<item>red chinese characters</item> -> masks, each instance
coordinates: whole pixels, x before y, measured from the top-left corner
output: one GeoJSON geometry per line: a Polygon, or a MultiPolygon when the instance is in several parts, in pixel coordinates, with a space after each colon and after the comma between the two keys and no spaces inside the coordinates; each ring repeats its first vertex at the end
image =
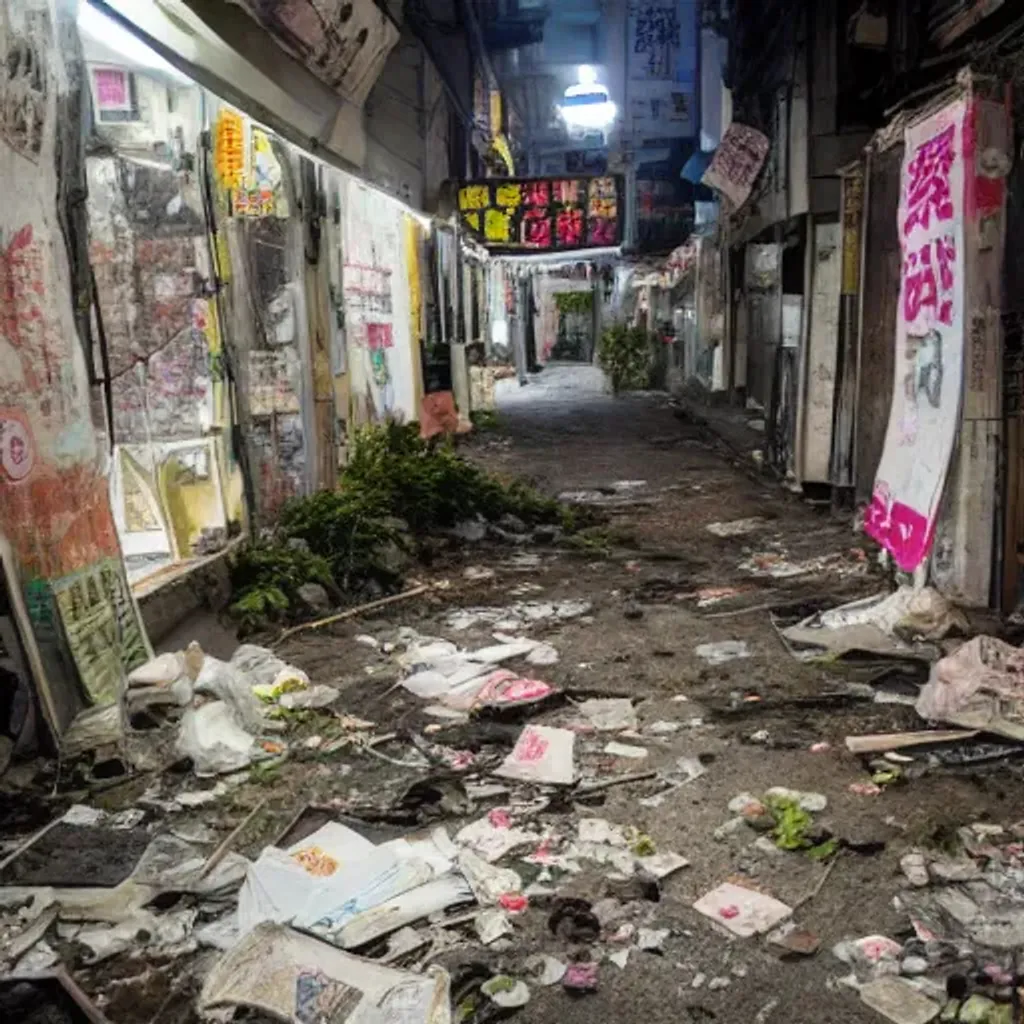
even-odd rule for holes
{"type": "Polygon", "coordinates": [[[937,323],[952,326],[954,316],[954,295],[956,252],[955,238],[949,234],[932,240],[907,256],[904,267],[903,310],[904,319],[907,324],[933,324],[937,323]]]}
{"type": "Polygon", "coordinates": [[[906,203],[906,215],[903,226],[904,236],[909,236],[917,226],[930,231],[933,219],[939,223],[953,220],[954,212],[950,178],[955,158],[955,126],[951,125],[920,147],[907,168],[906,203]]]}

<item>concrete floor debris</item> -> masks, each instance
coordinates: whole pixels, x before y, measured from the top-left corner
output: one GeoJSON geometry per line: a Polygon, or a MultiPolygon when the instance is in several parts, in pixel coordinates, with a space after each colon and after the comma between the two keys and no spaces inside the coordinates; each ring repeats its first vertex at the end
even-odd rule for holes
{"type": "Polygon", "coordinates": [[[370,1008],[389,1007],[384,1019],[439,1024],[514,1015],[531,1024],[581,1024],[585,1020],[812,1022],[975,1020],[1002,1024],[1013,999],[1024,935],[1024,816],[1012,798],[1024,777],[1017,648],[992,636],[957,645],[964,623],[955,609],[886,586],[864,561],[851,557],[848,531],[737,470],[704,437],[645,398],[623,406],[596,394],[578,404],[518,405],[505,424],[516,444],[467,450],[511,473],[529,472],[548,493],[592,489],[607,499],[609,518],[576,537],[509,545],[485,532],[472,547],[447,535],[437,547],[427,596],[262,647],[260,639],[214,654],[184,641],[131,675],[125,774],[98,779],[91,756],[10,764],[0,779],[0,962],[17,974],[62,967],[111,1024],[287,1019],[371,1020],[370,1008]],[[814,660],[797,658],[793,624],[833,634],[865,623],[887,639],[850,658],[850,640],[818,642],[814,660]],[[642,463],[648,486],[604,493],[607,479],[628,481],[642,463]],[[644,439],[675,428],[679,445],[652,448],[644,439]],[[677,486],[680,472],[701,477],[701,490],[677,486]],[[927,648],[945,655],[929,671],[927,648]]]}

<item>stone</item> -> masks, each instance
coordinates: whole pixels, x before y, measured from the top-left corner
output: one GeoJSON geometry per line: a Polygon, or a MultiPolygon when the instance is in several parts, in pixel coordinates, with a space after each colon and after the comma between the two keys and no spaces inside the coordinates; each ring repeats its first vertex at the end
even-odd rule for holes
{"type": "MultiPolygon", "coordinates": [[[[861,1001],[896,1024],[928,1024],[938,1016],[941,1011],[940,1005],[917,992],[906,980],[896,977],[883,977],[862,986],[860,990],[861,1001]]],[[[975,1024],[983,1024],[980,1020],[975,1024]]]]}
{"type": "Polygon", "coordinates": [[[922,888],[929,885],[930,879],[926,860],[923,854],[919,852],[907,854],[901,858],[900,865],[904,875],[912,886],[922,888]]]}
{"type": "Polygon", "coordinates": [[[623,613],[624,617],[628,620],[634,621],[642,619],[644,615],[644,611],[639,605],[634,602],[629,602],[625,607],[623,613]]]}
{"type": "Polygon", "coordinates": [[[456,538],[471,543],[476,543],[484,540],[487,534],[487,527],[485,523],[479,520],[465,520],[455,526],[452,532],[456,538]]]}
{"type": "Polygon", "coordinates": [[[716,977],[711,980],[708,986],[710,991],[719,991],[728,988],[731,984],[731,979],[727,977],[716,977]]]}
{"type": "Polygon", "coordinates": [[[326,612],[333,606],[330,597],[323,585],[315,583],[307,583],[299,587],[297,592],[300,600],[313,611],[326,612]]]}
{"type": "Polygon", "coordinates": [[[552,544],[558,541],[562,535],[562,531],[559,527],[548,524],[543,524],[536,527],[533,532],[533,538],[536,543],[543,544],[552,544]]]}
{"type": "Polygon", "coordinates": [[[976,880],[981,874],[980,868],[974,861],[967,858],[940,858],[933,861],[929,866],[929,870],[932,877],[943,882],[963,882],[976,880]]]}
{"type": "Polygon", "coordinates": [[[523,534],[528,532],[528,526],[521,518],[511,513],[506,513],[499,519],[498,524],[502,529],[514,534],[523,534]]]}

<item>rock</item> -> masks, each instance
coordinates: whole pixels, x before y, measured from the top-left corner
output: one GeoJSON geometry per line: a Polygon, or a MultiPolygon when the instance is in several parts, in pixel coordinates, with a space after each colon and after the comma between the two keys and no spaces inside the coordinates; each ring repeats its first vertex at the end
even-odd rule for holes
{"type": "Polygon", "coordinates": [[[819,813],[826,809],[828,802],[824,795],[812,792],[803,792],[781,787],[776,787],[767,791],[766,797],[772,799],[793,800],[805,811],[812,813],[819,813]]]}
{"type": "Polygon", "coordinates": [[[711,980],[708,986],[710,991],[717,991],[727,989],[731,984],[731,979],[727,977],[716,977],[711,980]]]}
{"type": "Polygon", "coordinates": [[[691,988],[695,989],[699,989],[703,987],[707,980],[706,975],[702,973],[698,973],[693,979],[691,983],[691,988]]]}
{"type": "Polygon", "coordinates": [[[379,570],[389,575],[399,577],[405,574],[416,562],[405,544],[396,539],[392,539],[377,546],[372,553],[372,561],[379,570]]]}
{"type": "Polygon", "coordinates": [[[511,513],[505,513],[498,521],[498,525],[503,529],[514,534],[524,534],[528,532],[528,526],[521,518],[511,513]]]}
{"type": "Polygon", "coordinates": [[[904,875],[913,887],[922,888],[929,885],[930,879],[926,859],[920,851],[907,854],[901,858],[900,865],[904,875]]]}
{"type": "Polygon", "coordinates": [[[745,818],[738,817],[730,820],[722,825],[714,831],[713,836],[714,840],[720,842],[725,841],[729,836],[734,834],[743,828],[747,823],[745,818]]]}
{"type": "Polygon", "coordinates": [[[479,520],[465,520],[455,526],[452,532],[456,538],[471,543],[476,543],[484,540],[487,534],[487,527],[485,523],[479,520]]]}
{"type": "Polygon", "coordinates": [[[533,532],[533,539],[536,543],[543,544],[552,544],[557,542],[562,536],[562,530],[557,526],[549,524],[543,524],[536,527],[533,532]]]}
{"type": "Polygon", "coordinates": [[[323,585],[315,583],[307,583],[299,587],[297,592],[300,600],[311,610],[319,612],[326,612],[333,606],[330,597],[323,585]]]}
{"type": "Polygon", "coordinates": [[[628,620],[635,621],[644,618],[644,611],[639,605],[634,602],[628,602],[623,611],[623,616],[628,620]]]}
{"type": "Polygon", "coordinates": [[[807,929],[798,928],[795,924],[789,922],[768,935],[768,940],[770,944],[784,951],[784,954],[803,957],[809,957],[815,955],[820,947],[820,939],[817,934],[807,929]]]}
{"type": "Polygon", "coordinates": [[[982,874],[976,862],[967,858],[940,858],[933,861],[928,868],[933,878],[946,882],[963,882],[976,880],[982,874]]]}
{"type": "Polygon", "coordinates": [[[288,548],[297,552],[309,553],[310,550],[308,542],[301,538],[293,537],[288,539],[287,544],[288,548]]]}

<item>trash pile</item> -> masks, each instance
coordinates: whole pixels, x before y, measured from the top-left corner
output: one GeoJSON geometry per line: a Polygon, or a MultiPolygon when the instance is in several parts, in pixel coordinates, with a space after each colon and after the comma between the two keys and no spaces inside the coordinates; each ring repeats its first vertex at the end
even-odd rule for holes
{"type": "Polygon", "coordinates": [[[1021,977],[1019,958],[1024,938],[1024,822],[1008,829],[989,823],[960,828],[950,851],[916,849],[901,858],[905,887],[896,904],[908,917],[914,936],[903,944],[885,936],[872,936],[838,944],[832,953],[851,969],[842,983],[859,991],[862,1001],[898,1024],[926,1023],[934,1019],[991,1024],[1011,1024],[1018,1006],[1021,977]]]}

